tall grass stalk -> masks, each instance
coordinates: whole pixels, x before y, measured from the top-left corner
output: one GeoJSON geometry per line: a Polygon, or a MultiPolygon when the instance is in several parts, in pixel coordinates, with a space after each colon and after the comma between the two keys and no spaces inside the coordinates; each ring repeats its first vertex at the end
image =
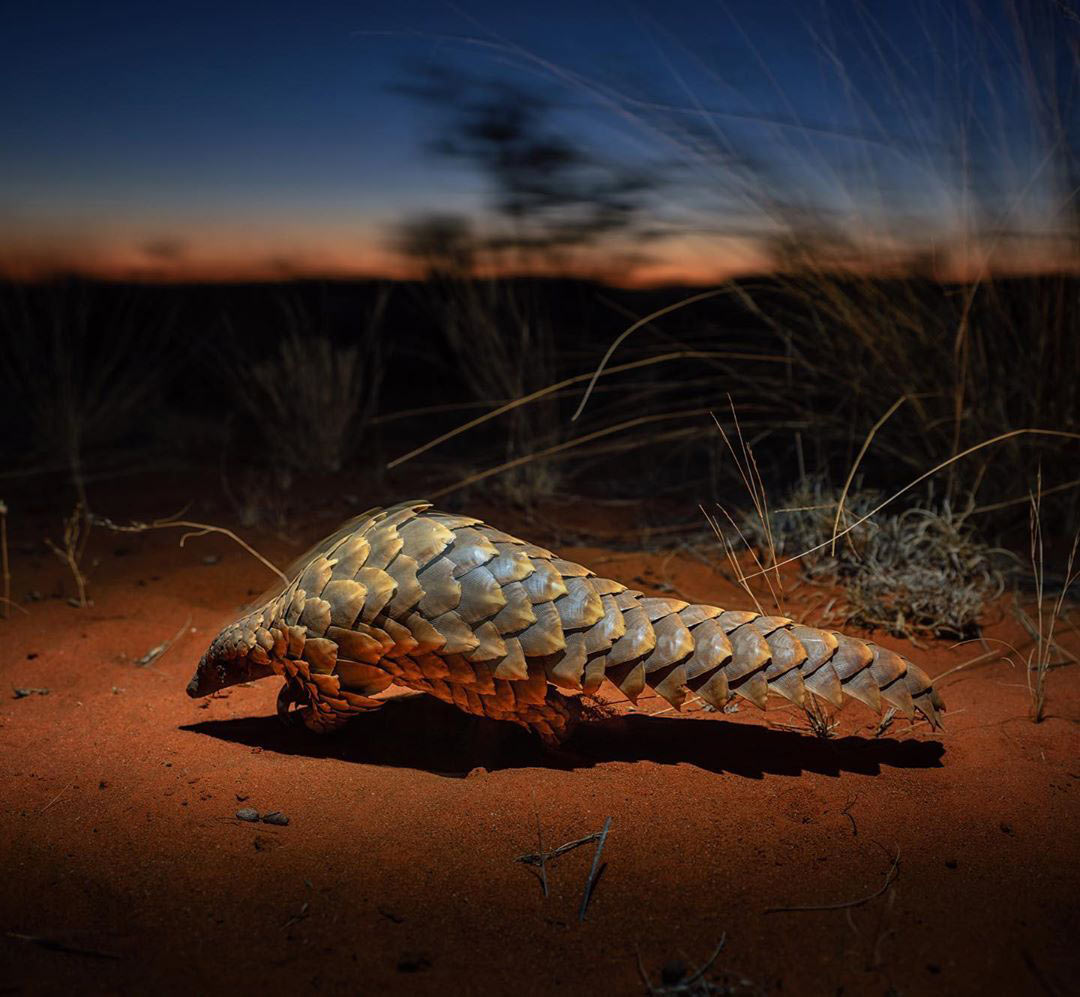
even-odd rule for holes
{"type": "MultiPolygon", "coordinates": [[[[739,446],[738,451],[714,412],[711,417],[733,461],[747,493],[750,497],[763,541],[761,548],[766,560],[762,565],[755,546],[749,542],[728,510],[721,506],[721,511],[739,537],[758,569],[756,574],[764,578],[777,613],[784,616],[783,582],[777,567],[776,546],[772,530],[772,522],[765,487],[751,446],[745,438],[733,403],[729,397],[734,430],[739,446]]],[[[731,543],[720,528],[716,518],[708,520],[724,547],[729,562],[740,585],[753,599],[758,611],[762,611],[749,586],[746,574],[742,569],[731,543]]]]}
{"type": "Polygon", "coordinates": [[[1044,719],[1047,695],[1046,689],[1047,677],[1053,665],[1054,651],[1061,651],[1055,640],[1056,626],[1062,615],[1066,597],[1073,584],[1080,576],[1080,570],[1074,570],[1080,537],[1080,530],[1075,536],[1066,560],[1063,583],[1056,598],[1048,606],[1045,588],[1045,556],[1042,509],[1041,474],[1030,498],[1029,514],[1030,530],[1030,557],[1035,590],[1034,618],[1017,604],[1017,615],[1034,642],[1027,656],[1026,682],[1030,698],[1032,720],[1038,724],[1044,719]]]}

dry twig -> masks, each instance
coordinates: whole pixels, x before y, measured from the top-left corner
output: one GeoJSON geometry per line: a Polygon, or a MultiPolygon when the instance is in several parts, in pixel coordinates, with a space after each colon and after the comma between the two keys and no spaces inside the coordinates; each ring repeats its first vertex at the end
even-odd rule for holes
{"type": "Polygon", "coordinates": [[[190,626],[191,620],[190,614],[186,620],[173,637],[153,647],[143,655],[136,659],[135,662],[139,667],[145,667],[163,655],[183,634],[186,629],[190,626]]]}
{"type": "Polygon", "coordinates": [[[92,522],[116,532],[140,533],[155,529],[163,529],[172,527],[185,528],[192,531],[181,536],[180,544],[182,548],[188,538],[204,536],[209,533],[219,533],[231,539],[281,579],[283,583],[288,584],[289,578],[271,562],[228,528],[173,518],[157,520],[149,523],[135,522],[125,525],[117,524],[105,517],[95,516],[92,522]]]}
{"type": "Polygon", "coordinates": [[[601,837],[601,832],[594,832],[584,837],[564,844],[548,852],[531,853],[523,855],[517,857],[516,861],[531,865],[543,865],[574,849],[597,840],[601,837]]]}
{"type": "Polygon", "coordinates": [[[75,782],[69,782],[47,805],[41,809],[40,814],[43,814],[59,801],[64,794],[75,782]]]}
{"type": "Polygon", "coordinates": [[[52,951],[110,960],[118,960],[123,957],[116,953],[78,946],[51,937],[10,932],[5,932],[5,937],[41,947],[52,951]]]}
{"type": "MultiPolygon", "coordinates": [[[[650,994],[659,997],[665,997],[691,993],[693,989],[711,968],[725,947],[726,941],[726,933],[724,933],[710,958],[689,976],[670,985],[660,987],[653,985],[645,972],[641,959],[640,950],[637,951],[637,965],[640,977],[650,994]]],[[[712,992],[708,988],[705,992],[712,992]]]]}
{"type": "Polygon", "coordinates": [[[79,608],[87,608],[88,604],[86,593],[86,577],[81,568],[81,557],[89,534],[91,519],[86,513],[84,505],[80,502],[76,504],[72,513],[64,522],[64,545],[62,549],[49,538],[45,539],[46,544],[61,561],[67,565],[75,581],[77,590],[77,604],[79,608]]]}

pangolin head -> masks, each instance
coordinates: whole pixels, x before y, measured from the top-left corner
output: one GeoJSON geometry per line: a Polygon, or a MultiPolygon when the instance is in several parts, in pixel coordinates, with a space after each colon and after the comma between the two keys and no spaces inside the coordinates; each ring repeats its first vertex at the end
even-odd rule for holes
{"type": "Polygon", "coordinates": [[[193,676],[187,687],[187,694],[193,698],[203,697],[226,687],[261,678],[274,674],[269,651],[258,639],[256,623],[249,617],[230,624],[221,631],[203,655],[193,676]]]}

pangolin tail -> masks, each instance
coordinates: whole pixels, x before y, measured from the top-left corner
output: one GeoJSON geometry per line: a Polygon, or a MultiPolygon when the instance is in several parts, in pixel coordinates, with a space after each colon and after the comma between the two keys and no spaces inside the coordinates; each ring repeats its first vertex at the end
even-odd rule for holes
{"type": "Polygon", "coordinates": [[[886,704],[911,717],[919,711],[935,729],[941,726],[940,712],[945,708],[928,675],[903,656],[884,647],[843,634],[798,624],[787,618],[746,611],[727,611],[709,605],[689,605],[676,600],[651,598],[627,590],[616,596],[625,620],[646,618],[655,635],[655,648],[645,659],[614,663],[608,653],[603,675],[634,701],[648,685],[675,707],[681,707],[692,693],[719,710],[734,694],[763,708],[769,693],[779,694],[799,706],[807,705],[807,696],[816,696],[838,707],[847,695],[880,712],[886,704]]]}

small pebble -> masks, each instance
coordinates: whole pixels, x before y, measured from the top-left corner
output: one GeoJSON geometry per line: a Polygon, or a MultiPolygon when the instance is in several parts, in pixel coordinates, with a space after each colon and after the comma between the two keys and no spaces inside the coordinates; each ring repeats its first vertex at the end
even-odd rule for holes
{"type": "Polygon", "coordinates": [[[467,778],[473,778],[485,775],[487,774],[487,769],[481,766],[479,766],[470,770],[467,774],[467,778]]]}
{"type": "Polygon", "coordinates": [[[956,869],[958,866],[958,860],[954,858],[945,860],[945,866],[950,869],[956,869]]]}
{"type": "Polygon", "coordinates": [[[50,691],[48,688],[31,688],[14,688],[14,698],[17,699],[29,697],[36,694],[43,696],[49,695],[50,691]]]}
{"type": "Polygon", "coordinates": [[[203,556],[202,562],[207,565],[213,565],[219,563],[221,559],[220,555],[214,554],[203,556]]]}
{"type": "Polygon", "coordinates": [[[236,817],[241,820],[249,822],[258,822],[260,817],[257,811],[252,808],[240,808],[236,813],[236,817]]]}
{"type": "Polygon", "coordinates": [[[262,818],[263,823],[280,826],[287,826],[289,823],[289,818],[278,810],[265,814],[262,818]]]}
{"type": "Polygon", "coordinates": [[[1011,825],[1005,822],[1002,822],[998,825],[1001,831],[1006,834],[1013,835],[1013,829],[1011,825]]]}
{"type": "Polygon", "coordinates": [[[249,798],[249,794],[243,793],[237,793],[235,794],[237,802],[246,802],[249,798]]]}
{"type": "Polygon", "coordinates": [[[399,957],[396,968],[398,972],[416,972],[428,969],[432,966],[432,960],[426,953],[418,952],[405,952],[399,957]]]}

